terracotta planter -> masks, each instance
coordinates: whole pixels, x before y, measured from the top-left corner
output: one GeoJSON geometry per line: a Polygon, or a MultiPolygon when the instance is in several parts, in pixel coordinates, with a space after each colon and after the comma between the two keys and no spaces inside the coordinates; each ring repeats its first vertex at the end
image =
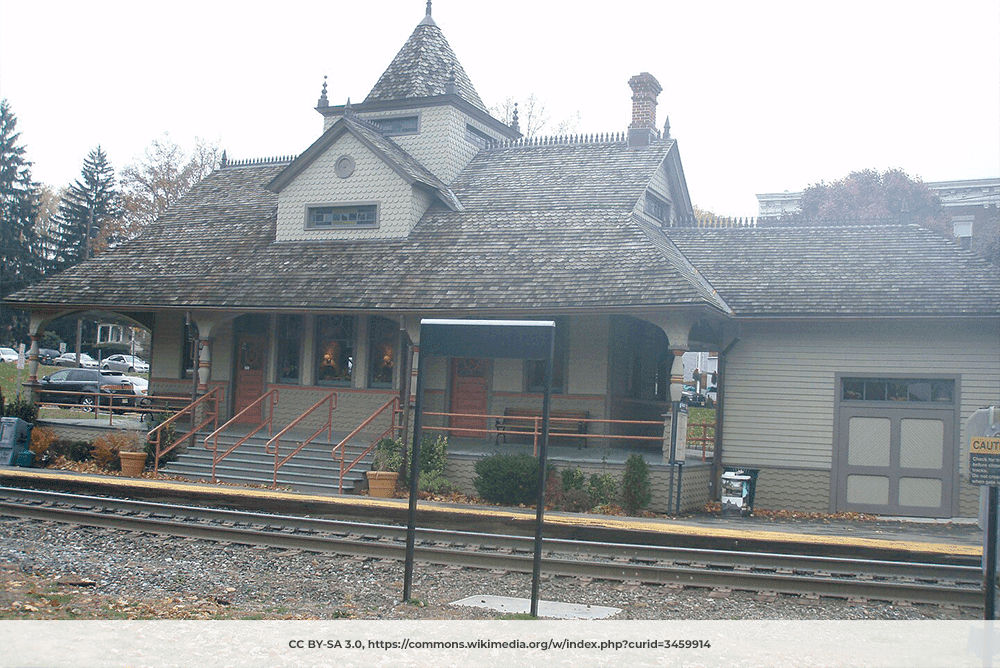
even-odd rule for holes
{"type": "Polygon", "coordinates": [[[119,452],[121,464],[121,468],[123,475],[134,477],[140,477],[145,467],[147,456],[146,452],[119,452]]]}
{"type": "Polygon", "coordinates": [[[367,475],[369,486],[369,495],[373,497],[390,498],[394,496],[398,476],[398,472],[376,471],[368,471],[367,475]]]}

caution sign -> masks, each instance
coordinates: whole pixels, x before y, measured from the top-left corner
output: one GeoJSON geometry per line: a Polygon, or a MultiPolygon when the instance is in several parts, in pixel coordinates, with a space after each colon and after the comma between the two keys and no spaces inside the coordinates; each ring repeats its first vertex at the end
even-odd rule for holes
{"type": "Polygon", "coordinates": [[[970,483],[974,485],[989,486],[1000,486],[1000,437],[972,437],[970,448],[970,483]]]}

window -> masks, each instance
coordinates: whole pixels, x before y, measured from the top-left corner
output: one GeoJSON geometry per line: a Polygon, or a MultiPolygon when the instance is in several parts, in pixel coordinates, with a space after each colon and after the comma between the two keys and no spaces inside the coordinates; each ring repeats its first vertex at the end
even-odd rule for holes
{"type": "Polygon", "coordinates": [[[495,141],[495,140],[485,133],[471,125],[467,123],[466,128],[466,139],[475,145],[481,148],[485,148],[495,141]]]}
{"type": "Polygon", "coordinates": [[[277,332],[278,348],[277,352],[278,374],[278,382],[298,384],[301,378],[300,367],[301,343],[303,324],[303,317],[299,315],[279,315],[277,325],[277,332]]]}
{"type": "Polygon", "coordinates": [[[369,388],[392,388],[393,372],[396,355],[396,343],[399,327],[396,322],[382,317],[371,317],[369,331],[369,388]]]}
{"type": "Polygon", "coordinates": [[[842,399],[848,401],[933,402],[950,403],[954,401],[954,380],[898,378],[844,378],[842,385],[842,399]]]}
{"type": "Polygon", "coordinates": [[[341,227],[377,227],[377,205],[370,205],[322,206],[309,207],[307,212],[306,229],[319,229],[341,227]]]}
{"type": "Polygon", "coordinates": [[[961,215],[952,217],[953,227],[953,233],[955,237],[960,239],[973,236],[973,232],[974,216],[970,215],[961,215]]]}
{"type": "Polygon", "coordinates": [[[353,377],[353,369],[355,338],[355,318],[351,316],[317,316],[315,325],[316,341],[316,385],[350,385],[353,377]]]}
{"type": "Polygon", "coordinates": [[[669,205],[663,200],[647,191],[645,203],[645,211],[647,215],[661,222],[667,222],[669,218],[669,205]]]}
{"type": "MultiPolygon", "coordinates": [[[[568,330],[566,320],[557,318],[555,333],[555,346],[553,364],[553,374],[551,386],[552,392],[561,393],[565,388],[565,372],[568,347],[568,330]]],[[[526,382],[526,392],[544,392],[545,386],[545,380],[546,360],[529,360],[525,362],[526,382]]]]}
{"type": "Polygon", "coordinates": [[[416,134],[419,132],[419,121],[418,116],[407,116],[403,117],[376,119],[369,120],[379,128],[383,135],[393,135],[416,134]]]}

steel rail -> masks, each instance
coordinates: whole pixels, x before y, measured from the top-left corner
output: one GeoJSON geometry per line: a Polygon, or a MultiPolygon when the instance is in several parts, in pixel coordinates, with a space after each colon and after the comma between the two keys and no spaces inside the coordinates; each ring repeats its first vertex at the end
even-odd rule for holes
{"type": "MultiPolygon", "coordinates": [[[[978,568],[919,564],[943,568],[933,581],[920,581],[905,562],[880,562],[885,571],[876,576],[847,569],[848,564],[860,565],[863,561],[738,552],[731,554],[742,561],[721,565],[712,561],[723,551],[638,546],[552,539],[545,541],[547,552],[542,564],[547,575],[782,593],[955,605],[978,607],[983,605],[978,568]],[[666,554],[685,554],[687,559],[662,559],[666,554]],[[805,567],[807,563],[824,565],[820,568],[805,567]],[[764,564],[755,560],[760,556],[768,557],[764,564]],[[843,568],[830,567],[837,561],[843,568]]],[[[6,500],[0,502],[0,514],[126,530],[137,530],[199,539],[376,558],[403,560],[406,552],[402,541],[405,529],[400,527],[128,501],[59,493],[42,493],[26,490],[5,490],[32,501],[33,505],[6,500]],[[206,521],[221,522],[225,525],[209,525],[206,521]]],[[[532,571],[530,538],[427,529],[421,531],[416,557],[420,561],[445,566],[461,566],[528,573],[532,571]]]]}

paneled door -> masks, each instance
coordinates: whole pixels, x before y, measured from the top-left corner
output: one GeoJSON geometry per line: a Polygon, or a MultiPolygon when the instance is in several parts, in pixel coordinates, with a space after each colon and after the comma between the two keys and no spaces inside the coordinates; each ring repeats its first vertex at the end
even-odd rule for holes
{"type": "MultiPolygon", "coordinates": [[[[234,415],[248,407],[264,393],[265,381],[266,337],[261,334],[239,333],[236,339],[237,348],[236,367],[234,377],[234,415]]],[[[261,411],[259,404],[239,418],[237,422],[247,424],[259,424],[261,420],[261,411]]]]}
{"type": "Polygon", "coordinates": [[[839,429],[841,450],[838,478],[838,510],[904,516],[951,517],[955,467],[954,410],[911,405],[903,407],[850,406],[841,408],[839,429]]]}
{"type": "Polygon", "coordinates": [[[457,358],[452,360],[451,379],[451,413],[460,414],[450,418],[451,435],[459,437],[485,437],[487,428],[488,396],[488,382],[491,360],[478,358],[457,358]]]}

